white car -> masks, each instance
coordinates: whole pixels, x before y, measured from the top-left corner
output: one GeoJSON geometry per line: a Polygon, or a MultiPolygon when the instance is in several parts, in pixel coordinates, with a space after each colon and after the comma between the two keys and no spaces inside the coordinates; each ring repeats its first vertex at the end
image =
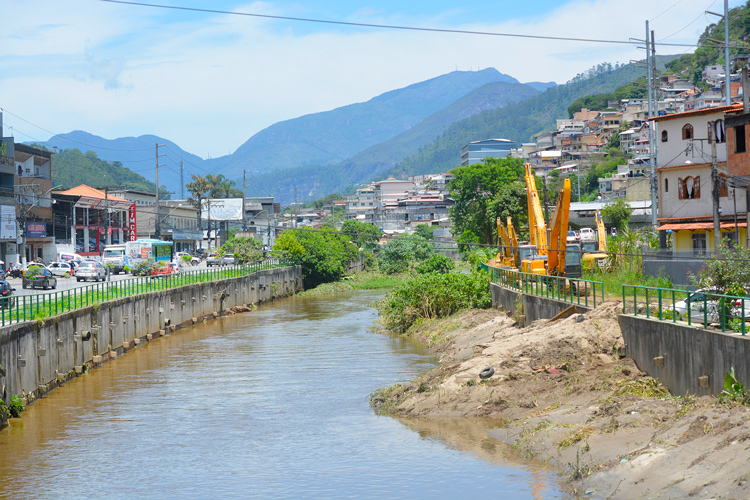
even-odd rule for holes
{"type": "MultiPolygon", "coordinates": [[[[690,313],[691,323],[701,323],[705,321],[709,323],[721,323],[720,307],[721,307],[720,297],[710,290],[700,289],[690,293],[686,299],[676,302],[673,309],[670,305],[667,310],[675,312],[680,319],[686,319],[688,304],[690,305],[690,313]]],[[[729,313],[732,315],[724,320],[727,321],[732,318],[742,318],[743,314],[743,301],[744,303],[744,316],[746,321],[750,320],[750,296],[746,299],[725,299],[731,301],[729,313]]]]}
{"type": "Polygon", "coordinates": [[[48,267],[52,274],[58,277],[67,277],[73,276],[74,270],[70,264],[66,262],[52,262],[48,267]]]}
{"type": "Polygon", "coordinates": [[[106,281],[106,270],[101,262],[90,260],[84,260],[79,266],[75,272],[76,281],[106,281]]]}
{"type": "Polygon", "coordinates": [[[587,228],[585,227],[580,229],[580,241],[583,242],[591,242],[596,240],[596,238],[595,231],[591,228],[587,228]]]}
{"type": "Polygon", "coordinates": [[[577,233],[573,230],[569,230],[567,233],[567,243],[575,243],[579,241],[579,237],[577,233]]]}

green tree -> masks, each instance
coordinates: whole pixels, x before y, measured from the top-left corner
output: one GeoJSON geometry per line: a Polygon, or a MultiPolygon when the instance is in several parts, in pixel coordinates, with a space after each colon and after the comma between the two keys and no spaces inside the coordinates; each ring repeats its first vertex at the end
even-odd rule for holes
{"type": "Polygon", "coordinates": [[[359,221],[353,219],[343,222],[341,229],[341,233],[349,237],[351,242],[358,247],[367,251],[371,251],[376,248],[383,233],[378,227],[372,224],[359,221]]]}
{"type": "Polygon", "coordinates": [[[410,235],[404,235],[390,240],[379,252],[379,260],[380,270],[386,274],[394,274],[406,271],[413,267],[417,263],[429,258],[433,253],[433,249],[431,243],[420,236],[410,235]]]}
{"type": "Polygon", "coordinates": [[[623,230],[628,227],[632,209],[628,203],[623,198],[619,198],[608,203],[601,209],[602,218],[607,222],[616,227],[618,231],[623,230]]]}
{"type": "Polygon", "coordinates": [[[453,170],[454,179],[449,185],[448,189],[451,197],[455,202],[450,211],[453,222],[453,235],[461,235],[460,239],[476,238],[478,242],[491,244],[497,242],[496,217],[502,213],[515,214],[519,219],[522,214],[512,208],[519,206],[517,196],[523,184],[518,184],[514,187],[508,186],[518,183],[523,183],[524,175],[523,160],[514,158],[493,159],[487,159],[482,163],[471,165],[453,170]]]}
{"type": "Polygon", "coordinates": [[[237,263],[241,264],[260,261],[263,257],[262,248],[262,243],[254,238],[250,237],[237,237],[233,234],[220,248],[219,252],[223,255],[231,253],[233,254],[237,263]]]}
{"type": "Polygon", "coordinates": [[[738,296],[745,296],[747,292],[744,288],[750,285],[750,248],[743,246],[735,246],[730,249],[727,239],[723,239],[721,247],[720,257],[715,257],[707,260],[703,269],[699,272],[696,284],[702,288],[715,288],[717,293],[738,296]]]}
{"type": "Polygon", "coordinates": [[[209,197],[214,198],[231,198],[242,197],[243,195],[242,191],[235,186],[235,181],[227,179],[223,174],[214,175],[212,174],[206,174],[205,179],[209,187],[209,197]]]}
{"type": "Polygon", "coordinates": [[[297,229],[287,229],[276,239],[273,249],[273,254],[278,257],[285,257],[294,263],[302,266],[304,286],[308,288],[313,288],[320,284],[339,280],[345,274],[348,264],[359,256],[358,248],[349,241],[348,236],[343,235],[331,227],[327,226],[319,230],[297,229]]]}
{"type": "Polygon", "coordinates": [[[433,240],[433,227],[427,224],[417,224],[414,235],[415,234],[424,238],[427,240],[433,240]]]}

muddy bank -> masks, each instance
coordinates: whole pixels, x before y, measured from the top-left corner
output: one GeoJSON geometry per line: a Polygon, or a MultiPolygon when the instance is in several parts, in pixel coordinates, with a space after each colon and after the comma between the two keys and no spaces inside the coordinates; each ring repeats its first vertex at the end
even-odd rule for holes
{"type": "Polygon", "coordinates": [[[557,466],[575,495],[588,498],[749,498],[750,420],[747,406],[721,405],[715,397],[672,397],[665,388],[639,370],[630,359],[620,357],[623,341],[616,319],[620,305],[611,301],[584,315],[575,315],[555,321],[542,320],[522,329],[514,325],[514,320],[497,311],[470,311],[439,322],[424,323],[412,334],[441,356],[441,366],[407,385],[386,388],[373,395],[372,404],[378,411],[400,417],[476,417],[497,419],[488,434],[528,456],[557,466]]]}

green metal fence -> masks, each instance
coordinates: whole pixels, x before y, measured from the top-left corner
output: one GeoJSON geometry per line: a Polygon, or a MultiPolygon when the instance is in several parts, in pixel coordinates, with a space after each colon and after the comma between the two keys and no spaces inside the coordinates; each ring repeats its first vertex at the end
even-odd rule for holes
{"type": "Polygon", "coordinates": [[[729,330],[745,335],[747,330],[747,322],[750,318],[750,297],[733,296],[714,293],[709,290],[689,291],[685,290],[650,287],[638,285],[623,285],[623,314],[631,314],[676,323],[680,322],[693,326],[717,328],[724,332],[729,330]]]}
{"type": "Polygon", "coordinates": [[[573,304],[595,307],[604,300],[604,290],[602,282],[582,279],[524,273],[515,270],[484,266],[482,267],[492,274],[492,281],[506,288],[514,289],[523,293],[559,300],[573,304]]]}
{"type": "Polygon", "coordinates": [[[17,295],[0,299],[0,326],[12,323],[45,318],[119,298],[143,294],[154,291],[170,289],[190,284],[208,282],[224,279],[245,276],[261,270],[288,266],[287,261],[276,259],[267,259],[261,262],[237,266],[226,266],[180,272],[167,275],[136,277],[121,280],[98,283],[62,291],[29,295],[17,295]]]}

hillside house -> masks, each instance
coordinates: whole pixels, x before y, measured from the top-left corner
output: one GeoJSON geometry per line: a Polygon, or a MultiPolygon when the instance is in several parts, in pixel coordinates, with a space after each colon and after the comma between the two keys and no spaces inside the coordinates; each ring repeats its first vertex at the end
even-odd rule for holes
{"type": "MultiPolygon", "coordinates": [[[[702,253],[713,251],[713,230],[711,168],[711,145],[708,140],[708,126],[717,122],[723,124],[725,111],[738,110],[735,105],[689,111],[682,113],[652,118],[656,125],[659,144],[657,167],[659,210],[658,216],[659,230],[672,235],[674,253],[702,253]]],[[[716,146],[716,161],[719,174],[721,225],[722,236],[735,240],[734,204],[745,213],[747,201],[745,193],[736,192],[736,198],[730,197],[728,187],[727,147],[726,138],[719,134],[716,146]]]]}

